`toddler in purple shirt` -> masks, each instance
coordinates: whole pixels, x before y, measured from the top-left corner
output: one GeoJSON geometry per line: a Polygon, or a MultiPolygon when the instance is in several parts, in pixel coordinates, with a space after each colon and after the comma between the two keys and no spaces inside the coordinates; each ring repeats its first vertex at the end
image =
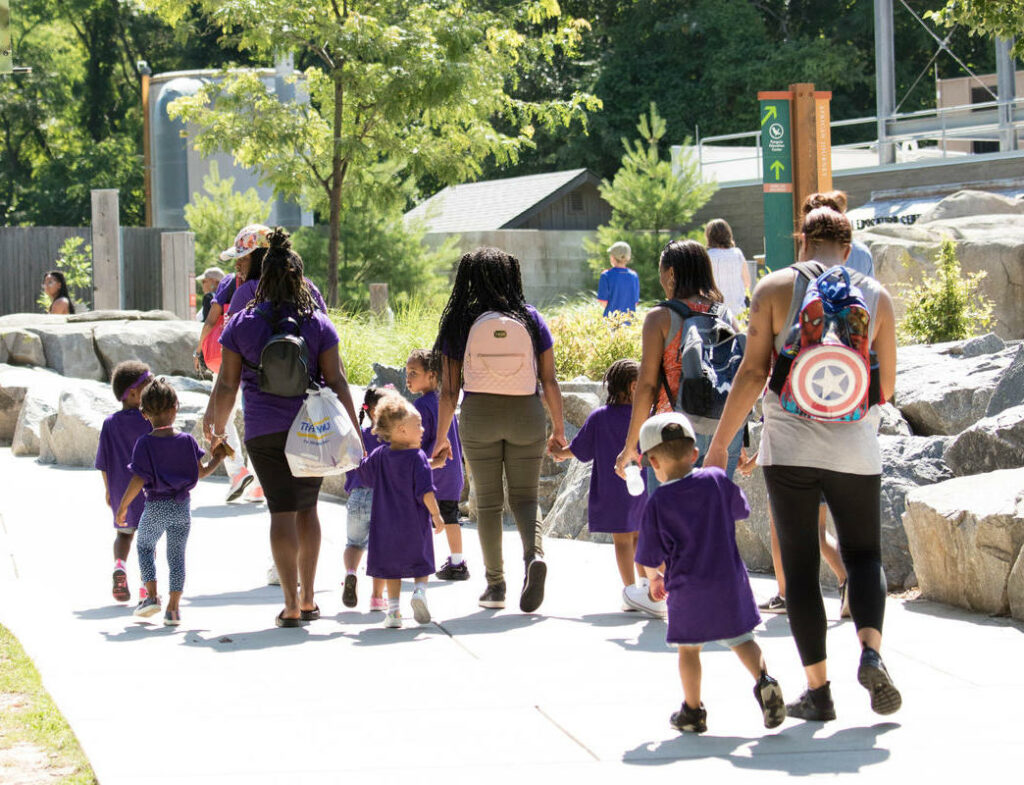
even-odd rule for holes
{"type": "Polygon", "coordinates": [[[142,576],[148,595],[135,607],[134,616],[146,618],[161,611],[161,601],[158,595],[154,557],[156,543],[166,533],[170,591],[163,624],[170,626],[181,624],[179,606],[185,578],[185,551],[190,528],[190,492],[200,478],[212,474],[229,450],[224,442],[218,446],[207,464],[200,462],[204,452],[191,435],[174,431],[174,422],[178,408],[178,400],[174,389],[161,376],[146,387],[141,398],[141,412],[152,425],[152,432],[139,438],[134,447],[128,468],[132,476],[121,498],[117,513],[117,522],[126,523],[130,506],[141,491],[145,492],[144,510],[138,523],[137,550],[142,576]]]}
{"type": "Polygon", "coordinates": [[[615,362],[607,369],[604,379],[607,390],[607,403],[592,412],[568,447],[550,451],[555,460],[560,461],[573,457],[581,461],[593,461],[588,500],[588,527],[590,532],[610,533],[613,539],[616,561],[623,585],[623,611],[634,610],[626,601],[626,589],[637,585],[646,594],[646,577],[641,567],[634,564],[640,523],[646,499],[645,495],[634,496],[629,493],[625,481],[615,473],[615,461],[628,433],[634,393],[639,375],[639,362],[624,358],[615,362]]]}
{"type": "Polygon", "coordinates": [[[661,484],[651,495],[644,510],[636,558],[647,569],[654,599],[668,599],[668,642],[677,645],[684,701],[679,710],[671,715],[670,722],[677,730],[700,733],[706,730],[706,712],[701,699],[701,648],[705,643],[718,642],[733,650],[755,680],[754,694],[767,728],[777,727],[786,718],[786,708],[778,682],[767,674],[764,657],[751,632],[760,621],[747,574],[735,542],[735,520],[749,517],[749,508],[741,490],[718,468],[693,470],[699,454],[692,424],[683,414],[673,412],[656,415],[645,422],[640,433],[640,450],[661,484]]]}
{"type": "MultiPolygon", "coordinates": [[[[139,410],[142,393],[151,376],[149,365],[135,361],[125,361],[117,365],[112,373],[111,384],[115,398],[121,403],[122,409],[106,418],[101,429],[95,464],[104,480],[107,504],[110,508],[116,533],[114,543],[113,598],[119,602],[128,602],[131,598],[127,577],[126,563],[143,509],[143,500],[139,498],[129,506],[123,525],[117,521],[117,506],[132,477],[128,467],[136,441],[151,430],[150,424],[139,410]]],[[[145,586],[139,589],[140,600],[145,598],[145,586]]]]}
{"type": "MultiPolygon", "coordinates": [[[[454,414],[447,435],[451,451],[446,463],[433,468],[433,477],[438,505],[445,523],[445,532],[451,554],[436,575],[441,580],[466,581],[470,576],[463,554],[461,525],[459,519],[459,504],[464,486],[462,455],[457,419],[454,414]]],[[[438,394],[440,369],[436,355],[429,349],[416,349],[409,356],[405,367],[406,385],[410,392],[421,396],[414,401],[414,406],[420,414],[424,431],[423,448],[427,456],[432,455],[437,439],[437,427],[439,407],[439,398],[438,394]]]]}
{"type": "Polygon", "coordinates": [[[376,406],[376,421],[373,431],[378,438],[389,443],[378,447],[361,462],[357,470],[359,481],[373,489],[367,563],[367,573],[373,577],[386,579],[388,604],[384,627],[399,628],[403,625],[399,602],[402,578],[414,578],[415,586],[411,602],[415,620],[421,624],[429,623],[431,618],[426,601],[426,587],[429,576],[435,569],[431,527],[435,535],[444,530],[444,524],[435,496],[431,468],[422,449],[423,428],[419,413],[406,399],[396,393],[387,393],[380,398],[376,406]]]}

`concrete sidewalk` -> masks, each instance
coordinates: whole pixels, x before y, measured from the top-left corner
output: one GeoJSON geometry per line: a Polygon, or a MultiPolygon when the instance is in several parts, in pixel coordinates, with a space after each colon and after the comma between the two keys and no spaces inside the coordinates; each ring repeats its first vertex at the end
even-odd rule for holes
{"type": "MultiPolygon", "coordinates": [[[[923,776],[1016,778],[1024,765],[1020,707],[1024,701],[1024,626],[920,601],[890,600],[886,622],[885,660],[904,697],[904,709],[887,718],[871,714],[866,692],[855,683],[857,653],[852,622],[837,623],[838,600],[827,598],[831,675],[839,719],[827,725],[790,720],[774,732],[763,729],[747,675],[731,652],[710,646],[704,655],[704,695],[710,731],[701,737],[679,735],[667,723],[681,699],[674,651],[664,644],[665,626],[659,621],[619,612],[618,579],[610,546],[555,540],[546,543],[550,571],[546,601],[536,616],[518,613],[521,567],[516,534],[505,535],[510,608],[496,613],[476,607],[483,571],[474,530],[465,532],[472,580],[452,585],[432,581],[428,596],[435,623],[416,626],[404,593],[405,630],[381,629],[382,614],[368,614],[368,581],[360,577],[360,606],[351,612],[339,602],[345,508],[330,502],[320,504],[324,533],[317,596],[324,618],[298,630],[272,626],[281,604],[279,589],[263,585],[269,560],[268,516],[262,506],[223,505],[224,482],[203,481],[195,493],[182,626],[176,629],[138,622],[109,596],[112,533],[98,472],[41,465],[1,449],[0,459],[0,621],[17,634],[76,733],[103,785],[175,783],[287,783],[453,781],[517,782],[610,781],[656,773],[699,781],[763,781],[816,774],[873,775],[881,782],[911,782],[923,776]]],[[[788,699],[796,698],[805,684],[785,617],[769,617],[759,639],[788,699]]],[[[771,579],[754,576],[755,592],[762,598],[774,590],[771,579]]],[[[138,585],[134,554],[129,565],[133,597],[138,585]]],[[[160,551],[157,570],[165,589],[166,564],[160,551]]],[[[442,537],[435,540],[439,563],[447,551],[442,537]]]]}

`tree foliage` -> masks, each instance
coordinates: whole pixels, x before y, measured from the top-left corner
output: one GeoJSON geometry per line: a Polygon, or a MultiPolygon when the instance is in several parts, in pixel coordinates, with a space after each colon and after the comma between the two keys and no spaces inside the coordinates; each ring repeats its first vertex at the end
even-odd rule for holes
{"type": "Polygon", "coordinates": [[[652,103],[648,114],[640,115],[636,129],[640,135],[639,139],[621,141],[625,153],[621,160],[621,166],[610,183],[606,178],[599,187],[602,197],[612,206],[612,216],[609,224],[599,227],[596,241],[586,243],[591,265],[596,272],[607,267],[607,248],[615,242],[624,239],[632,248],[633,265],[640,278],[642,298],[659,296],[658,261],[661,249],[668,242],[679,237],[683,229],[690,224],[695,214],[711,197],[716,189],[715,184],[703,182],[693,155],[684,152],[674,163],[665,157],[661,144],[667,130],[667,122],[659,115],[656,104],[652,103]]]}
{"type": "Polygon", "coordinates": [[[1024,2],[1020,0],[948,0],[942,8],[934,11],[929,11],[927,15],[948,27],[952,27],[957,24],[965,26],[972,35],[1010,39],[1015,38],[1013,49],[1014,56],[1019,59],[1024,57],[1024,2]]]}
{"type": "MultiPolygon", "coordinates": [[[[72,302],[91,308],[93,287],[92,247],[80,237],[69,237],[62,244],[54,264],[54,268],[64,273],[66,283],[72,302]]],[[[51,304],[50,298],[44,292],[40,292],[36,302],[43,312],[48,312],[51,304]]]]}
{"type": "MultiPolygon", "coordinates": [[[[459,2],[409,2],[405,0],[324,0],[297,3],[292,0],[201,0],[200,7],[228,33],[237,33],[239,49],[266,56],[288,52],[309,63],[301,73],[301,89],[308,91],[309,102],[279,102],[253,73],[227,74],[225,82],[173,103],[171,113],[200,128],[195,141],[199,151],[228,150],[241,164],[255,168],[277,193],[297,198],[304,204],[329,216],[328,301],[337,305],[342,215],[357,204],[397,196],[396,186],[406,178],[431,177],[442,183],[465,181],[479,176],[484,159],[515,164],[521,149],[530,145],[535,126],[563,126],[599,104],[579,90],[566,100],[524,100],[507,91],[535,64],[577,49],[585,22],[562,17],[556,0],[534,0],[513,4],[466,4],[459,2]],[[394,168],[388,180],[376,177],[382,165],[394,168]],[[495,126],[498,115],[507,122],[505,130],[495,126]]],[[[184,6],[177,0],[149,0],[148,4],[172,24],[181,18],[184,6]]]]}

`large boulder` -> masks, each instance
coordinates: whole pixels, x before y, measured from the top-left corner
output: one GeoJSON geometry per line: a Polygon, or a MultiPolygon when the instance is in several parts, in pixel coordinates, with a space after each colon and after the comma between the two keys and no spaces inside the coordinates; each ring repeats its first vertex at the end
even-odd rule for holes
{"type": "Polygon", "coordinates": [[[161,310],[140,311],[134,310],[95,310],[70,315],[66,317],[68,323],[96,322],[105,321],[176,321],[181,318],[171,311],[161,310]]]}
{"type": "Polygon", "coordinates": [[[589,490],[593,461],[584,462],[572,460],[562,482],[556,499],[550,511],[543,521],[544,535],[559,538],[585,540],[600,542],[611,542],[611,535],[602,533],[590,534],[588,527],[588,510],[589,490]]]}
{"type": "Polygon", "coordinates": [[[62,381],[61,377],[49,370],[36,368],[20,367],[0,364],[0,444],[11,444],[16,428],[26,394],[34,386],[42,384],[59,385],[62,381]]]}
{"type": "Polygon", "coordinates": [[[571,424],[578,429],[582,427],[587,418],[593,411],[601,405],[598,396],[592,393],[563,392],[562,396],[563,406],[563,418],[566,425],[571,424]]]}
{"type": "Polygon", "coordinates": [[[40,458],[41,462],[72,466],[93,467],[99,443],[99,435],[105,418],[120,408],[110,392],[109,385],[81,379],[67,379],[59,398],[57,413],[44,419],[40,429],[40,458]]]}
{"type": "Polygon", "coordinates": [[[28,330],[38,335],[41,340],[48,367],[67,377],[102,381],[107,378],[107,374],[96,352],[93,332],[95,328],[93,324],[58,324],[41,326],[28,326],[28,330]]]}
{"type": "Polygon", "coordinates": [[[1016,347],[1007,348],[997,352],[970,357],[949,352],[954,345],[939,344],[931,346],[909,346],[900,349],[894,402],[915,433],[921,435],[955,435],[985,417],[992,396],[1001,378],[1011,364],[1017,351],[1016,347]]]}
{"type": "Polygon", "coordinates": [[[0,342],[3,346],[0,350],[0,356],[7,355],[2,361],[12,364],[39,366],[46,366],[46,360],[41,339],[36,334],[24,329],[14,328],[12,329],[0,329],[0,342]]]}
{"type": "Polygon", "coordinates": [[[405,377],[405,367],[388,366],[375,362],[372,365],[374,375],[369,386],[376,387],[384,387],[390,385],[400,394],[410,400],[414,400],[417,396],[411,393],[406,386],[405,377]]]}
{"type": "Polygon", "coordinates": [[[1024,405],[1007,409],[991,417],[984,418],[954,438],[945,451],[944,459],[956,476],[973,475],[1003,469],[1024,467],[1024,405]]]}
{"type": "Polygon", "coordinates": [[[1024,404],[1024,345],[1020,345],[1010,365],[1003,373],[990,398],[986,414],[990,417],[1008,408],[1024,404]]]}
{"type": "Polygon", "coordinates": [[[12,454],[22,456],[37,456],[40,452],[42,430],[44,421],[58,411],[59,399],[64,379],[55,375],[52,383],[37,382],[26,390],[11,443],[12,454]]]}
{"type": "Polygon", "coordinates": [[[857,234],[870,247],[875,263],[876,277],[894,293],[897,319],[902,317],[906,309],[898,287],[909,280],[922,281],[934,273],[938,251],[944,239],[949,238],[956,242],[958,256],[964,273],[987,272],[981,284],[981,293],[994,302],[995,331],[1006,338],[1024,338],[1024,211],[1019,200],[1007,200],[996,195],[973,192],[959,192],[943,200],[913,225],[883,224],[857,234]]]}
{"type": "MultiPolygon", "coordinates": [[[[1023,468],[957,478],[915,490],[908,495],[904,524],[919,583],[924,597],[987,613],[1006,614],[1011,611],[1009,588],[1011,571],[1014,575],[1014,591],[1020,590],[1020,563],[1024,532],[1024,474],[1023,468]]],[[[1014,601],[1017,617],[1024,619],[1021,607],[1024,595],[1018,594],[1014,601]]]]}
{"type": "Polygon", "coordinates": [[[905,419],[897,408],[890,403],[886,403],[878,407],[880,417],[879,430],[879,434],[895,436],[912,436],[912,431],[909,424],[905,419]]]}
{"type": "Polygon", "coordinates": [[[191,375],[194,369],[193,353],[197,347],[201,326],[198,322],[178,321],[105,321],[94,326],[95,345],[108,377],[119,362],[136,359],[149,365],[154,374],[191,375]]]}

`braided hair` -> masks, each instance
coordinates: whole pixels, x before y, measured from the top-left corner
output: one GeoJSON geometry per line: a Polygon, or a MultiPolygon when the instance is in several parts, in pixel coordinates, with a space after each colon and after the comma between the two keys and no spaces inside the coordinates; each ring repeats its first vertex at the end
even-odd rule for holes
{"type": "Polygon", "coordinates": [[[465,254],[460,259],[450,298],[441,315],[438,334],[433,350],[436,358],[436,367],[440,367],[442,354],[462,358],[471,325],[486,311],[495,311],[517,319],[526,327],[532,338],[535,354],[539,355],[540,330],[527,308],[523,292],[519,260],[498,248],[482,247],[465,254]]]}
{"type": "Polygon", "coordinates": [[[606,404],[610,405],[631,403],[630,390],[631,385],[638,380],[640,366],[638,362],[632,359],[621,359],[616,361],[607,369],[604,380],[607,390],[607,397],[606,404]]]}
{"type": "Polygon", "coordinates": [[[265,302],[277,308],[283,305],[293,305],[300,316],[309,317],[313,315],[316,306],[303,274],[303,260],[291,247],[290,236],[285,229],[278,227],[268,235],[269,246],[262,260],[262,272],[254,300],[247,306],[250,310],[265,302]]]}

